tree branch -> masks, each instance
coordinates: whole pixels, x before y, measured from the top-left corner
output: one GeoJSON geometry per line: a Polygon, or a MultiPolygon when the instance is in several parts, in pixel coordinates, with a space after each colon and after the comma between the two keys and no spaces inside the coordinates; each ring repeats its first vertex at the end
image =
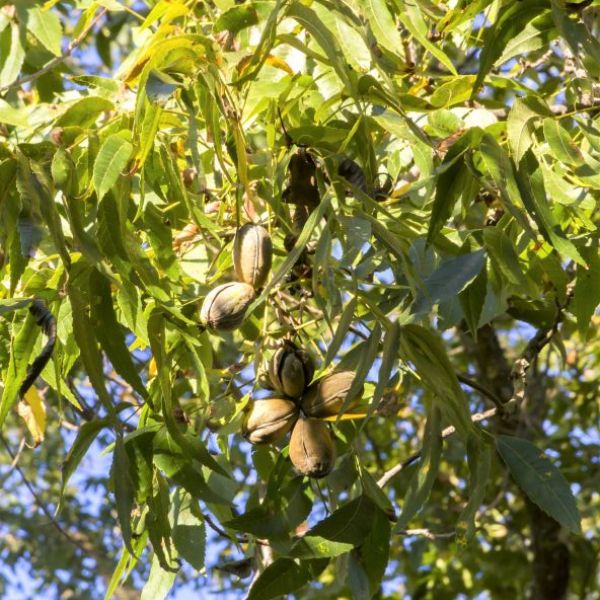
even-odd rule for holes
{"type": "Polygon", "coordinates": [[[511,370],[511,377],[513,384],[513,390],[512,397],[503,405],[502,409],[505,415],[512,413],[522,404],[525,398],[527,382],[527,372],[530,366],[535,360],[544,347],[549,344],[557,332],[560,324],[564,317],[564,311],[569,304],[574,292],[573,286],[567,287],[567,295],[565,303],[561,306],[557,301],[557,312],[554,321],[550,327],[538,330],[528,343],[525,349],[518,359],[515,361],[511,370]]]}
{"type": "MultiPolygon", "coordinates": [[[[422,448],[401,463],[393,467],[384,473],[384,474],[377,482],[377,484],[380,488],[385,486],[393,477],[412,464],[421,458],[422,452],[422,448]]],[[[472,422],[475,423],[493,417],[500,411],[496,407],[483,412],[473,414],[471,418],[472,422]]],[[[456,428],[453,426],[449,426],[443,430],[441,435],[442,439],[446,439],[456,432],[456,428]]]]}
{"type": "Polygon", "coordinates": [[[456,536],[456,532],[448,532],[436,533],[426,528],[419,528],[417,529],[410,529],[402,530],[398,532],[400,535],[407,536],[421,536],[431,540],[440,539],[454,538],[456,536]]]}
{"type": "Polygon", "coordinates": [[[11,466],[18,472],[23,482],[33,497],[38,506],[54,527],[67,541],[77,547],[82,553],[87,554],[87,549],[66,530],[57,522],[48,508],[41,499],[33,486],[27,478],[24,472],[18,464],[16,458],[4,436],[0,433],[0,442],[2,443],[13,462],[11,466]]]}
{"type": "Polygon", "coordinates": [[[498,408],[502,408],[504,404],[501,398],[476,381],[472,379],[467,376],[460,373],[456,373],[457,379],[461,382],[476,390],[493,402],[494,405],[498,408]]]}
{"type": "Polygon", "coordinates": [[[74,50],[82,43],[93,28],[107,13],[109,9],[103,8],[94,18],[82,32],[79,36],[70,42],[65,53],[51,60],[43,67],[39,70],[29,75],[23,77],[1,88],[0,89],[0,94],[3,94],[11,89],[20,87],[24,84],[34,81],[50,71],[70,57],[74,50]]]}

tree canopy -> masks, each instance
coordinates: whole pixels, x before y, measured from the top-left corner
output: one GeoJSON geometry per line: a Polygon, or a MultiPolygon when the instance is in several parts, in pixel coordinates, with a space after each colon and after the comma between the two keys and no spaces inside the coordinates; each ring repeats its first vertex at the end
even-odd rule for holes
{"type": "Polygon", "coordinates": [[[600,1],[549,0],[251,0],[1,0],[0,7],[0,399],[2,500],[0,594],[50,598],[182,598],[186,597],[334,599],[405,598],[598,598],[599,481],[600,259],[598,244],[600,185],[600,1]]]}

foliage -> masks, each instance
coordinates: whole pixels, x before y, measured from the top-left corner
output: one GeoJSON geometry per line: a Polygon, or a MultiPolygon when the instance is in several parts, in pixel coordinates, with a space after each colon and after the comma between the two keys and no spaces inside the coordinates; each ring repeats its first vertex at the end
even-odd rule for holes
{"type": "Polygon", "coordinates": [[[403,1],[195,0],[22,0],[0,2],[0,313],[3,444],[3,586],[14,572],[28,575],[24,593],[127,598],[165,598],[170,590],[205,587],[208,576],[220,593],[261,598],[458,597],[521,597],[532,582],[533,597],[598,596],[598,403],[600,268],[597,225],[600,194],[599,1],[563,4],[562,0],[403,1]],[[335,470],[320,482],[296,475],[288,457],[287,441],[252,448],[240,433],[250,397],[261,397],[266,363],[285,338],[316,358],[315,379],[340,368],[356,372],[350,395],[365,387],[360,403],[329,419],[338,452],[335,470]],[[199,328],[199,307],[211,288],[233,279],[232,248],[236,229],[247,221],[263,223],[273,239],[273,270],[238,330],[222,333],[199,328]],[[46,339],[28,308],[32,299],[43,299],[57,322],[55,351],[36,384],[23,398],[19,386],[46,339]],[[549,590],[540,579],[553,572],[549,590]]]}

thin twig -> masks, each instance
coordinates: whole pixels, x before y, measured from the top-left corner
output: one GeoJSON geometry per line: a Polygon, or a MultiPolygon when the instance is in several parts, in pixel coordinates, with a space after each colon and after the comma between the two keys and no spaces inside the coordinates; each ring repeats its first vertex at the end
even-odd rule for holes
{"type": "Polygon", "coordinates": [[[449,538],[453,538],[456,536],[456,532],[449,532],[435,533],[428,529],[424,528],[419,528],[415,529],[408,529],[399,531],[398,534],[405,536],[422,536],[426,538],[431,540],[449,538]]]}
{"type": "Polygon", "coordinates": [[[0,95],[11,89],[19,87],[26,83],[32,82],[47,73],[66,60],[73,52],[84,40],[93,28],[107,13],[109,9],[103,8],[77,38],[70,42],[65,53],[51,60],[43,67],[39,70],[31,74],[18,79],[12,83],[0,88],[0,95]]]}
{"type": "Polygon", "coordinates": [[[513,383],[513,391],[511,399],[503,405],[503,411],[505,415],[515,411],[523,402],[525,398],[527,382],[527,372],[530,366],[535,360],[545,346],[549,344],[558,331],[558,329],[564,317],[564,311],[568,306],[575,290],[572,285],[567,288],[567,295],[565,303],[561,306],[557,301],[557,312],[554,321],[550,327],[538,330],[537,332],[528,343],[525,349],[518,359],[514,363],[511,372],[511,376],[513,383]]]}
{"type": "MultiPolygon", "coordinates": [[[[221,537],[231,541],[235,541],[238,543],[247,543],[250,541],[248,536],[240,536],[238,537],[230,535],[216,523],[209,514],[203,512],[203,517],[207,525],[215,532],[221,537]]],[[[253,540],[256,544],[261,545],[268,545],[268,542],[264,540],[257,538],[253,540]]]]}
{"type": "Polygon", "coordinates": [[[496,407],[501,408],[504,403],[499,397],[476,381],[461,373],[456,373],[457,379],[462,383],[476,390],[493,402],[496,407]]]}
{"type": "MultiPolygon", "coordinates": [[[[382,477],[377,481],[377,485],[381,488],[385,486],[390,480],[403,470],[421,458],[422,454],[422,448],[401,463],[396,465],[384,473],[382,477]]],[[[493,417],[500,411],[495,407],[481,413],[476,413],[472,415],[471,420],[474,423],[493,417]]],[[[456,429],[454,426],[449,426],[442,431],[441,435],[442,439],[446,439],[455,433],[456,429]]]]}
{"type": "Polygon", "coordinates": [[[23,437],[20,442],[19,447],[16,453],[13,457],[11,465],[11,470],[15,469],[17,466],[21,455],[24,449],[26,444],[25,437],[23,437]]]}
{"type": "Polygon", "coordinates": [[[56,521],[54,517],[42,500],[32,485],[27,478],[24,472],[15,460],[16,456],[12,451],[8,443],[2,434],[0,434],[0,440],[13,462],[13,467],[19,474],[23,482],[35,500],[38,506],[54,527],[67,541],[75,546],[84,553],[87,554],[86,548],[56,521]]]}

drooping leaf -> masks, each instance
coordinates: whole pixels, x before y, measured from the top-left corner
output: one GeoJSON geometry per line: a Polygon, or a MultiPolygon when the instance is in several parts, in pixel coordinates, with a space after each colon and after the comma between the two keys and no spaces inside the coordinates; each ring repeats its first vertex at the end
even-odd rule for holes
{"type": "Polygon", "coordinates": [[[544,136],[556,158],[564,163],[577,166],[583,164],[583,157],[578,147],[573,141],[567,130],[554,118],[546,118],[543,122],[543,126],[544,136]]]}
{"type": "Polygon", "coordinates": [[[482,505],[486,488],[490,474],[492,451],[491,444],[484,438],[473,435],[467,440],[467,460],[469,468],[469,500],[459,516],[456,527],[457,543],[464,547],[471,539],[475,532],[475,517],[476,513],[482,505]]]}
{"type": "Polygon", "coordinates": [[[546,197],[542,173],[538,162],[531,149],[524,154],[523,158],[519,164],[517,181],[522,198],[528,212],[537,225],[544,238],[562,255],[573,260],[578,264],[585,265],[584,261],[574,244],[566,237],[549,208],[546,197]]]}
{"type": "Polygon", "coordinates": [[[514,479],[527,496],[545,512],[570,531],[574,533],[581,533],[581,519],[576,502],[568,483],[562,474],[542,452],[530,442],[521,438],[499,434],[496,438],[496,447],[514,479]]]}
{"type": "MultiPolygon", "coordinates": [[[[17,22],[12,21],[9,27],[5,28],[0,34],[0,45],[3,51],[3,58],[0,70],[0,88],[11,85],[18,78],[25,59],[25,50],[22,43],[20,28],[17,22]]],[[[3,101],[0,105],[0,121],[11,124],[27,127],[28,125],[25,115],[20,116],[18,111],[16,111],[3,101]],[[8,114],[13,115],[12,119],[7,119],[8,114]]]]}
{"type": "Polygon", "coordinates": [[[481,57],[479,63],[479,69],[473,89],[475,95],[495,62],[500,57],[507,46],[529,21],[539,16],[542,11],[547,8],[547,0],[525,0],[521,2],[511,3],[502,6],[493,25],[487,28],[483,37],[481,57]]]}
{"type": "Polygon", "coordinates": [[[99,201],[114,186],[128,163],[133,151],[133,147],[131,143],[118,134],[113,134],[106,139],[100,148],[94,164],[93,181],[95,190],[99,201]]]}
{"type": "Polygon", "coordinates": [[[376,40],[388,51],[397,56],[401,53],[402,45],[402,41],[396,24],[384,0],[360,0],[360,4],[367,18],[376,40]]]}
{"type": "Polygon", "coordinates": [[[319,558],[336,556],[347,552],[354,547],[362,544],[371,531],[371,526],[379,509],[367,496],[363,495],[349,502],[337,510],[331,515],[311,528],[306,535],[295,543],[290,553],[291,557],[304,558],[319,558]]]}
{"type": "Polygon", "coordinates": [[[79,465],[99,433],[106,427],[110,425],[109,419],[97,419],[84,423],[80,428],[78,434],[69,451],[62,467],[62,492],[63,492],[70,478],[79,465]]]}
{"type": "Polygon", "coordinates": [[[455,204],[464,191],[465,185],[464,178],[471,175],[466,171],[462,156],[470,149],[477,145],[483,134],[482,130],[478,128],[471,128],[460,137],[451,147],[445,157],[441,167],[442,172],[439,176],[436,187],[436,192],[427,237],[428,244],[432,243],[452,213],[455,204]]]}
{"type": "Polygon", "coordinates": [[[269,600],[295,592],[320,574],[328,564],[329,559],[303,560],[284,558],[278,558],[262,572],[252,585],[249,591],[247,600],[269,600]]]}
{"type": "Polygon", "coordinates": [[[597,246],[583,249],[583,256],[586,260],[588,264],[588,268],[578,264],[577,271],[577,276],[572,303],[573,311],[577,319],[578,330],[582,336],[586,335],[589,329],[592,317],[597,308],[600,304],[600,259],[597,246]]]}
{"type": "Polygon", "coordinates": [[[460,292],[459,297],[465,320],[475,340],[477,339],[477,333],[486,297],[486,293],[488,280],[485,266],[483,266],[479,274],[460,292]]]}
{"type": "Polygon", "coordinates": [[[389,520],[383,511],[376,511],[371,526],[371,531],[362,544],[357,550],[358,560],[364,569],[368,579],[369,585],[369,598],[375,597],[380,588],[388,562],[390,553],[391,533],[392,528],[389,520]]]}
{"type": "Polygon", "coordinates": [[[423,507],[427,501],[438,475],[443,443],[441,435],[441,411],[436,407],[432,407],[429,412],[423,436],[421,458],[411,478],[402,506],[402,511],[394,527],[394,531],[404,530],[410,521],[423,507]]]}
{"type": "Polygon", "coordinates": [[[382,355],[382,359],[378,375],[377,382],[369,408],[369,415],[375,410],[384,394],[387,383],[388,384],[394,365],[399,360],[398,351],[400,335],[400,328],[398,322],[391,324],[390,328],[386,331],[383,343],[382,355]]]}
{"type": "Polygon", "coordinates": [[[424,385],[433,391],[443,413],[456,428],[459,434],[465,438],[471,433],[476,432],[472,423],[466,398],[459,384],[442,342],[432,331],[420,326],[412,324],[401,327],[400,349],[401,357],[413,363],[424,385]]]}
{"type": "Polygon", "coordinates": [[[174,544],[180,556],[186,560],[195,570],[200,571],[204,566],[206,546],[206,526],[189,511],[178,518],[177,524],[173,527],[173,538],[174,544]]]}
{"type": "Polygon", "coordinates": [[[24,307],[30,304],[32,300],[28,299],[11,298],[0,300],[0,316],[4,316],[9,313],[24,307]]]}
{"type": "Polygon", "coordinates": [[[524,99],[518,98],[514,103],[511,108],[507,118],[506,125],[508,141],[515,163],[518,165],[522,157],[531,147],[533,143],[534,121],[545,115],[541,114],[540,108],[529,99],[524,99]]]}
{"type": "Polygon", "coordinates": [[[116,501],[118,520],[120,525],[124,543],[130,553],[135,554],[131,544],[132,537],[131,514],[134,504],[135,488],[130,473],[129,458],[125,448],[122,436],[118,435],[116,441],[113,456],[113,460],[111,470],[111,478],[116,501]]]}
{"type": "Polygon", "coordinates": [[[415,301],[413,308],[414,313],[418,314],[430,310],[433,305],[455,296],[477,277],[484,267],[485,263],[485,253],[482,249],[477,251],[444,260],[440,265],[424,282],[415,301]]]}
{"type": "Polygon", "coordinates": [[[87,373],[96,392],[106,408],[112,413],[114,409],[112,399],[106,388],[103,367],[102,355],[96,340],[84,297],[80,286],[86,286],[82,289],[88,289],[89,282],[84,271],[78,278],[71,279],[68,290],[69,298],[73,309],[72,314],[73,333],[80,351],[80,355],[87,373]]]}
{"type": "Polygon", "coordinates": [[[49,10],[44,10],[38,7],[35,7],[28,10],[27,28],[42,44],[47,50],[56,56],[60,56],[62,52],[61,48],[62,34],[62,28],[60,20],[56,12],[49,10]]]}
{"type": "Polygon", "coordinates": [[[145,387],[135,367],[124,339],[124,333],[121,326],[118,322],[112,301],[112,293],[110,284],[107,279],[96,270],[92,270],[90,277],[90,292],[96,297],[91,312],[91,320],[100,343],[114,367],[142,398],[148,396],[145,387]]]}
{"type": "Polygon", "coordinates": [[[253,5],[243,5],[239,6],[235,6],[222,13],[214,24],[213,31],[217,33],[227,30],[235,34],[244,29],[252,26],[258,24],[258,17],[256,9],[253,5]]]}
{"type": "Polygon", "coordinates": [[[177,571],[164,569],[156,555],[152,559],[150,572],[149,576],[142,590],[140,600],[165,600],[172,588],[177,574],[177,571]]]}
{"type": "Polygon", "coordinates": [[[28,312],[25,320],[12,340],[11,345],[10,359],[7,370],[4,376],[2,395],[0,401],[0,427],[2,426],[11,408],[19,398],[19,389],[26,376],[29,362],[32,355],[33,349],[39,333],[39,329],[32,314],[28,312]]]}
{"type": "Polygon", "coordinates": [[[114,109],[114,104],[109,100],[101,97],[89,96],[78,100],[68,106],[63,114],[55,121],[55,126],[60,128],[73,127],[79,127],[83,129],[89,128],[94,124],[101,114],[114,109]]]}

